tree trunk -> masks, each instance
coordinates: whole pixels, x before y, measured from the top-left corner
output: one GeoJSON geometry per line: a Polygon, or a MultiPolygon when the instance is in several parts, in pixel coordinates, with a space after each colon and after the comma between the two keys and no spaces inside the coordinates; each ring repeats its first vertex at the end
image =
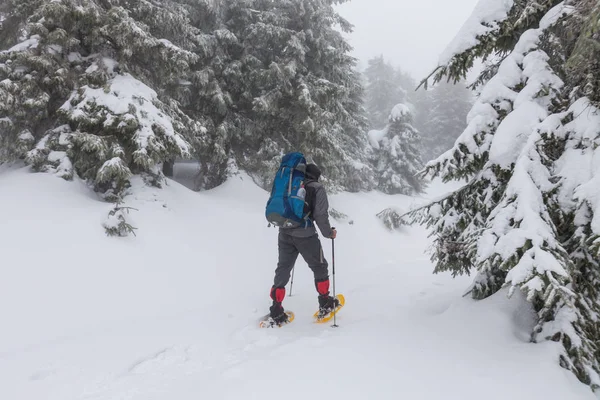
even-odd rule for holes
{"type": "Polygon", "coordinates": [[[174,159],[169,159],[171,160],[165,160],[163,164],[163,174],[168,177],[172,178],[174,174],[174,159]]]}

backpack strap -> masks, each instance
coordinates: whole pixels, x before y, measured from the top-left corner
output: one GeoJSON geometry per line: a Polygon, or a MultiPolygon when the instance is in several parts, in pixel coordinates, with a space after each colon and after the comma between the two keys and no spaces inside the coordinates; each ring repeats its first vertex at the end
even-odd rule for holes
{"type": "Polygon", "coordinates": [[[309,178],[305,182],[304,186],[306,191],[305,202],[305,207],[306,219],[311,219],[314,210],[315,194],[316,194],[314,186],[310,184],[317,182],[314,180],[309,178]]]}

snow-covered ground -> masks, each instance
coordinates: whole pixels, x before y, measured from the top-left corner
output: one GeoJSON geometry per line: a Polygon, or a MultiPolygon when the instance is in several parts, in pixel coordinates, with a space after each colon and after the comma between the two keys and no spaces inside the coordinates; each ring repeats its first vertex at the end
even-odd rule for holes
{"type": "MultiPolygon", "coordinates": [[[[173,181],[161,190],[144,188],[136,181],[136,194],[126,205],[136,208],[129,216],[138,236],[126,238],[108,238],[101,225],[112,206],[97,200],[81,182],[67,182],[47,174],[33,174],[22,168],[3,169],[0,177],[0,400],[141,400],[254,399],[278,396],[288,399],[329,398],[352,399],[528,399],[593,399],[590,391],[556,363],[557,346],[552,343],[528,344],[533,315],[518,295],[508,301],[504,292],[478,303],[463,295],[471,280],[434,274],[425,248],[429,245],[424,228],[414,226],[391,234],[374,215],[390,205],[404,209],[425,200],[374,193],[333,195],[330,205],[349,216],[353,223],[336,222],[339,234],[336,244],[336,289],[346,295],[346,306],[338,316],[339,328],[311,323],[317,303],[311,272],[300,257],[296,268],[292,297],[287,297],[283,306],[296,312],[296,321],[280,329],[257,329],[257,319],[268,311],[270,287],[277,258],[277,231],[268,227],[262,211],[268,194],[242,175],[209,192],[196,193],[173,181]]],[[[435,184],[427,196],[436,196],[448,189],[435,184]]],[[[331,242],[324,240],[327,258],[331,260],[331,242]]]]}

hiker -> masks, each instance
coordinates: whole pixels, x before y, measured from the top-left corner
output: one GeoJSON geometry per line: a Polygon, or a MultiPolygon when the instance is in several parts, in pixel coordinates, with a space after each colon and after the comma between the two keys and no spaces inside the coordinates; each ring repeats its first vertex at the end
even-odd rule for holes
{"type": "Polygon", "coordinates": [[[319,313],[326,314],[335,309],[340,304],[338,300],[329,295],[329,288],[330,284],[328,272],[328,264],[324,256],[322,247],[315,226],[315,222],[323,236],[330,239],[336,239],[337,231],[330,226],[328,211],[329,206],[326,191],[322,184],[318,182],[321,172],[315,164],[306,164],[304,187],[306,191],[305,200],[305,212],[309,213],[305,226],[289,228],[279,227],[278,244],[279,258],[272,288],[269,294],[274,303],[270,308],[270,317],[278,325],[287,322],[288,316],[284,311],[282,304],[286,293],[285,287],[290,279],[290,275],[299,254],[301,255],[313,272],[316,289],[318,293],[319,313]]]}

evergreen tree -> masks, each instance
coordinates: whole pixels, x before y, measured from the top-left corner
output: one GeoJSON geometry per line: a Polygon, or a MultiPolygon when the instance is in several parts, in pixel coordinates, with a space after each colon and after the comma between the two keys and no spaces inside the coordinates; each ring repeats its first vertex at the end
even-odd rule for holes
{"type": "Polygon", "coordinates": [[[599,229],[594,222],[598,195],[596,172],[591,162],[598,146],[595,142],[600,131],[599,91],[594,86],[600,76],[600,70],[597,65],[599,41],[595,35],[600,7],[596,2],[583,0],[570,2],[548,1],[515,1],[502,19],[480,24],[487,30],[464,46],[436,71],[435,83],[446,76],[455,81],[462,80],[476,57],[505,52],[504,57],[484,70],[475,83],[482,88],[469,114],[468,125],[451,150],[426,165],[426,172],[447,181],[464,179],[467,184],[447,197],[412,213],[417,220],[433,228],[435,271],[451,271],[454,275],[477,271],[471,292],[475,299],[489,297],[505,286],[511,294],[520,289],[538,312],[538,323],[532,334],[532,342],[551,340],[561,343],[563,351],[558,362],[595,390],[600,387],[598,344],[599,340],[600,282],[597,265],[599,229]]]}
{"type": "Polygon", "coordinates": [[[418,105],[419,121],[421,125],[415,124],[421,133],[423,145],[422,150],[424,160],[432,160],[451,148],[456,140],[467,126],[467,115],[472,105],[471,93],[461,81],[455,84],[441,82],[431,90],[418,92],[427,94],[422,103],[418,105]]]}
{"type": "Polygon", "coordinates": [[[336,189],[359,190],[371,186],[371,169],[367,166],[365,150],[368,146],[365,134],[366,120],[361,106],[362,89],[349,46],[335,25],[347,31],[351,26],[335,12],[330,1],[289,0],[277,2],[265,0],[228,0],[221,5],[223,24],[215,35],[223,45],[224,53],[219,65],[212,68],[220,84],[216,97],[222,105],[223,117],[215,126],[219,138],[224,138],[223,154],[234,159],[241,168],[249,172],[262,187],[268,188],[282,154],[293,150],[302,151],[313,161],[322,167],[324,182],[336,189]]]}
{"type": "Polygon", "coordinates": [[[406,101],[406,91],[402,86],[401,82],[405,76],[391,65],[385,61],[383,55],[368,60],[368,66],[365,71],[366,87],[366,108],[368,112],[369,121],[372,129],[381,129],[387,124],[389,115],[393,107],[397,104],[406,101]]]}
{"type": "Polygon", "coordinates": [[[410,195],[423,192],[423,181],[416,175],[423,166],[420,157],[420,149],[421,145],[418,131],[412,125],[412,116],[408,107],[403,104],[397,104],[392,110],[388,120],[388,125],[381,131],[371,131],[370,136],[373,149],[373,162],[375,169],[377,188],[385,193],[410,195]]]}
{"type": "Polygon", "coordinates": [[[37,170],[54,171],[67,178],[77,175],[91,182],[99,192],[113,198],[127,186],[130,175],[142,173],[157,184],[162,177],[160,166],[165,163],[167,172],[175,159],[190,154],[200,162],[199,188],[211,188],[223,182],[234,163],[249,173],[266,188],[283,152],[302,150],[323,168],[325,183],[337,189],[359,190],[372,188],[372,170],[367,161],[366,117],[362,105],[362,87],[349,46],[337,28],[348,31],[352,27],[334,11],[332,1],[289,0],[280,2],[264,0],[231,0],[212,4],[203,0],[168,0],[153,2],[146,0],[63,0],[52,2],[10,0],[1,4],[0,47],[10,50],[0,54],[0,120],[1,160],[24,158],[37,170]]]}
{"type": "Polygon", "coordinates": [[[425,147],[428,134],[427,131],[427,126],[431,117],[430,108],[432,102],[431,95],[432,89],[426,90],[413,90],[408,92],[409,96],[410,107],[413,112],[414,118],[414,124],[421,134],[423,147],[422,151],[423,157],[423,161],[427,161],[429,159],[425,147]]]}
{"type": "Polygon", "coordinates": [[[89,182],[108,199],[119,197],[132,174],[142,174],[150,178],[149,182],[158,185],[162,177],[159,166],[165,160],[189,154],[191,146],[203,134],[201,125],[184,113],[170,95],[176,92],[182,78],[189,74],[189,65],[197,61],[197,55],[185,48],[197,45],[197,32],[189,24],[183,8],[176,1],[152,2],[141,0],[133,1],[59,0],[48,2],[37,0],[9,0],[5,4],[0,47],[7,50],[0,53],[0,157],[4,161],[23,157],[37,171],[52,171],[69,180],[76,174],[89,182]]]}
{"type": "Polygon", "coordinates": [[[195,179],[195,189],[199,190],[215,188],[226,180],[232,158],[230,142],[237,123],[237,129],[242,129],[236,119],[238,106],[228,91],[228,86],[240,86],[243,78],[240,73],[239,65],[233,62],[227,51],[238,44],[238,39],[230,32],[222,28],[223,6],[220,2],[201,0],[180,0],[183,2],[191,23],[198,31],[198,44],[192,49],[198,56],[196,62],[191,65],[189,79],[185,81],[184,90],[179,89],[180,95],[177,99],[188,114],[201,123],[204,129],[200,140],[196,141],[193,150],[193,158],[199,162],[198,174],[195,179]]]}

